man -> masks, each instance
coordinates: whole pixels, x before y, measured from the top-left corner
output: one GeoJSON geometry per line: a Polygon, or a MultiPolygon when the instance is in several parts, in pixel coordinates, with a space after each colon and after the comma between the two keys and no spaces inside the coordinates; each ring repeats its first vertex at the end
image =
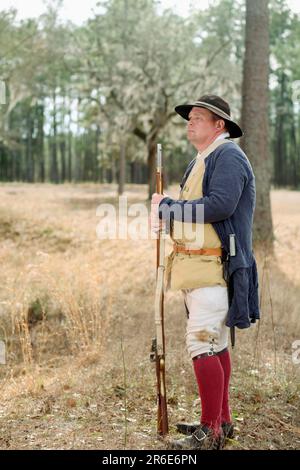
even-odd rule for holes
{"type": "MultiPolygon", "coordinates": [[[[243,132],[237,123],[232,120],[228,102],[214,95],[203,95],[196,103],[177,106],[174,110],[187,121],[187,137],[199,153],[188,166],[180,185],[181,189],[178,200],[155,193],[152,197],[152,228],[155,232],[163,225],[167,226],[175,247],[168,258],[166,271],[167,289],[182,291],[187,314],[186,343],[193,365],[199,391],[202,411],[200,424],[178,423],[177,429],[190,436],[170,442],[173,449],[222,449],[224,438],[233,436],[233,427],[229,404],[229,385],[231,370],[231,362],[228,347],[228,331],[234,332],[234,327],[247,328],[259,318],[258,295],[258,280],[256,264],[252,249],[252,228],[255,203],[255,178],[250,162],[240,147],[231,140],[242,136],[243,132]],[[203,238],[196,231],[201,225],[203,238]],[[190,234],[196,234],[193,239],[190,234]]],[[[232,346],[235,337],[232,333],[232,346]]]]}

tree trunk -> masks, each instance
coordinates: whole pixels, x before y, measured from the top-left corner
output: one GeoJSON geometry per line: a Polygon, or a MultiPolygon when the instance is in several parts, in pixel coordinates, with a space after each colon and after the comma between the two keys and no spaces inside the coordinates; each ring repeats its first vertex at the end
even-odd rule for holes
{"type": "Polygon", "coordinates": [[[115,184],[117,183],[117,167],[115,155],[113,154],[111,161],[111,169],[109,182],[115,184]]]}
{"type": "Polygon", "coordinates": [[[43,182],[45,181],[45,172],[44,149],[44,103],[42,103],[37,105],[37,121],[38,119],[37,128],[38,128],[37,133],[37,152],[38,172],[38,181],[43,182]]]}
{"type": "Polygon", "coordinates": [[[71,182],[72,180],[72,134],[70,125],[70,121],[69,123],[68,130],[68,160],[67,175],[68,181],[71,182]]]}
{"type": "Polygon", "coordinates": [[[61,164],[61,181],[64,182],[65,182],[66,178],[66,151],[65,134],[61,134],[60,139],[60,146],[61,164]]]}
{"type": "Polygon", "coordinates": [[[60,149],[61,171],[61,177],[60,179],[62,183],[66,180],[67,176],[66,171],[66,142],[65,138],[66,134],[65,124],[66,104],[66,96],[64,92],[62,109],[61,113],[60,132],[59,145],[60,149]]]}
{"type": "Polygon", "coordinates": [[[272,249],[273,241],[273,229],[270,200],[271,163],[269,151],[268,114],[268,96],[269,56],[269,21],[268,0],[246,0],[246,46],[243,76],[243,91],[242,124],[245,136],[242,140],[241,145],[252,164],[256,178],[256,187],[257,191],[256,208],[254,220],[254,242],[265,241],[272,249]]]}
{"type": "Polygon", "coordinates": [[[118,195],[122,195],[124,191],[125,182],[126,168],[126,144],[124,140],[122,140],[120,146],[119,168],[119,170],[118,195]]]}
{"type": "Polygon", "coordinates": [[[34,168],[33,147],[33,127],[34,125],[32,117],[32,108],[28,108],[27,123],[27,129],[26,150],[26,181],[29,182],[34,182],[34,168]]]}
{"type": "Polygon", "coordinates": [[[59,182],[58,168],[57,151],[57,119],[56,112],[57,114],[56,104],[56,93],[54,89],[53,94],[53,119],[52,123],[53,127],[53,135],[51,149],[51,181],[57,183],[59,182]]]}
{"type": "Polygon", "coordinates": [[[95,141],[94,154],[93,173],[93,181],[95,182],[99,182],[101,181],[99,168],[100,166],[98,159],[99,144],[100,136],[100,128],[98,124],[96,129],[95,136],[95,141]]]}
{"type": "Polygon", "coordinates": [[[286,142],[284,129],[285,109],[285,82],[286,82],[284,73],[282,70],[280,77],[279,84],[280,82],[280,92],[278,100],[276,104],[276,122],[275,127],[274,150],[274,178],[276,185],[281,186],[286,185],[286,169],[284,163],[286,156],[286,147],[285,142],[286,142]]]}
{"type": "Polygon", "coordinates": [[[297,189],[298,185],[298,179],[297,150],[296,128],[294,119],[293,110],[292,108],[291,113],[291,121],[292,119],[290,130],[290,143],[291,141],[290,149],[291,171],[292,174],[290,183],[292,184],[293,189],[297,189]]]}
{"type": "Polygon", "coordinates": [[[157,140],[156,142],[157,137],[157,133],[156,132],[154,133],[150,133],[150,137],[147,144],[148,156],[148,191],[148,196],[149,200],[151,200],[152,194],[157,191],[156,190],[156,158],[157,140]]]}
{"type": "Polygon", "coordinates": [[[80,130],[80,108],[81,100],[77,98],[77,131],[75,135],[75,159],[74,178],[75,182],[79,182],[81,179],[81,150],[82,146],[80,130]]]}
{"type": "Polygon", "coordinates": [[[88,139],[88,133],[86,129],[85,129],[82,135],[82,140],[81,138],[82,144],[82,174],[81,172],[82,178],[81,176],[82,181],[87,181],[88,179],[89,158],[88,139]]]}

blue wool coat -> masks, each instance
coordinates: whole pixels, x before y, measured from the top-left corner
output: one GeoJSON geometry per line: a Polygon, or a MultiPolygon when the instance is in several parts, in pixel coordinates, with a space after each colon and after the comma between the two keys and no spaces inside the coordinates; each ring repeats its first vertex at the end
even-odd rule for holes
{"type": "MultiPolygon", "coordinates": [[[[255,184],[255,176],[248,158],[238,145],[231,141],[220,146],[205,158],[205,171],[202,185],[203,197],[195,200],[177,200],[167,197],[162,200],[159,205],[159,217],[167,220],[167,227],[174,220],[189,222],[198,222],[196,210],[197,204],[204,204],[204,222],[212,224],[221,241],[223,251],[227,257],[229,253],[229,234],[235,234],[236,248],[236,256],[228,256],[228,274],[227,281],[229,293],[229,309],[226,322],[227,327],[246,328],[260,318],[258,292],[258,279],[257,266],[252,247],[252,233],[253,219],[256,199],[255,184]]],[[[179,187],[183,187],[197,159],[193,159],[189,164],[179,187]]]]}

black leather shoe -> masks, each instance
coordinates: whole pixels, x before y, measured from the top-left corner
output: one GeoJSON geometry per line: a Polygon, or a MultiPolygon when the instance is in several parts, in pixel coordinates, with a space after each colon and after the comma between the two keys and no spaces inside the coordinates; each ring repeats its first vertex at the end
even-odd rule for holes
{"type": "Polygon", "coordinates": [[[182,439],[176,440],[170,440],[169,443],[171,449],[182,450],[218,450],[222,448],[222,444],[224,440],[223,431],[220,436],[216,437],[211,429],[205,426],[200,426],[198,425],[197,429],[189,436],[182,439]]]}
{"type": "Polygon", "coordinates": [[[183,433],[181,434],[189,435],[193,434],[200,425],[200,423],[198,422],[188,423],[184,422],[180,422],[175,424],[178,432],[183,433]]]}
{"type": "MultiPolygon", "coordinates": [[[[190,435],[194,433],[199,426],[200,428],[200,423],[198,422],[188,423],[184,422],[180,422],[176,424],[177,431],[181,433],[186,435],[190,435]]],[[[224,438],[232,439],[234,435],[234,427],[232,423],[223,423],[222,425],[223,435],[224,433],[224,438]]]]}

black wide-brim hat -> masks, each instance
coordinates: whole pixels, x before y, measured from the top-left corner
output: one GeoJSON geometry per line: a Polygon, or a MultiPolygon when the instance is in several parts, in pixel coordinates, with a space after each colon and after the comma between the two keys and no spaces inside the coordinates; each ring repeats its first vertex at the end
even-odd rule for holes
{"type": "Polygon", "coordinates": [[[219,97],[215,95],[203,95],[199,100],[192,104],[186,104],[175,107],[175,111],[186,120],[189,120],[189,114],[193,107],[205,108],[224,119],[227,128],[231,138],[238,138],[243,136],[243,131],[237,123],[231,119],[231,113],[229,105],[226,101],[219,97]]]}

